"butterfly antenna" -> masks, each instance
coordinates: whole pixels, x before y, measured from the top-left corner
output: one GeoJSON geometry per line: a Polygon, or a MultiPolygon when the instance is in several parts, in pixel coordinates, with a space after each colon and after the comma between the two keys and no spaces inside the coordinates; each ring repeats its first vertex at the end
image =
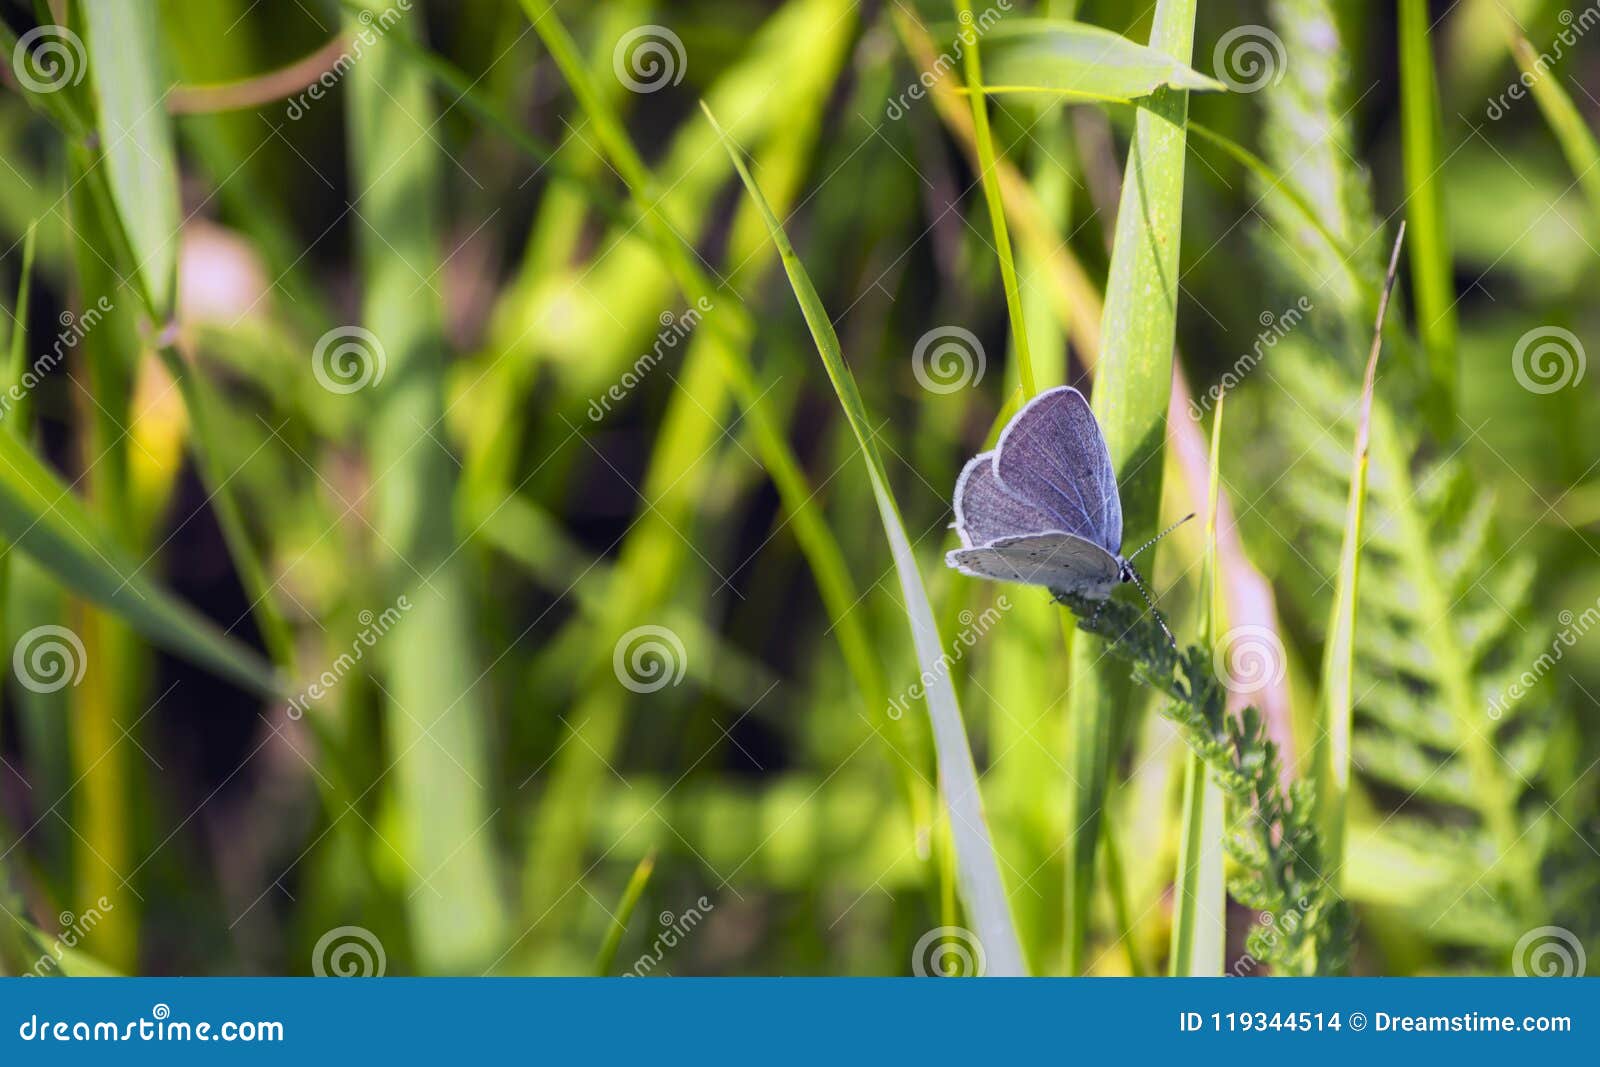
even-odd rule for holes
{"type": "Polygon", "coordinates": [[[1129,561],[1124,560],[1124,565],[1128,578],[1132,581],[1147,604],[1152,614],[1174,650],[1178,650],[1178,645],[1175,638],[1155,604],[1138,572],[1129,561]]]}
{"type": "Polygon", "coordinates": [[[1131,561],[1189,520],[1195,518],[1195,513],[1191,512],[1183,518],[1172,524],[1152,538],[1133,553],[1124,558],[1128,561],[1131,561]]]}

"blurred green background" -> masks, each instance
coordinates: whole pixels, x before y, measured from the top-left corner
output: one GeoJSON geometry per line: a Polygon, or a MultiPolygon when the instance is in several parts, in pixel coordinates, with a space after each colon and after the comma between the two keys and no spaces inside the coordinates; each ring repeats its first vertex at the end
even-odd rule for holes
{"type": "MultiPolygon", "coordinates": [[[[0,256],[9,398],[0,414],[0,605],[8,670],[0,711],[0,964],[8,974],[904,974],[978,967],[907,612],[863,458],[762,221],[699,101],[744,149],[837,331],[941,633],[1024,963],[1031,974],[1167,972],[1184,817],[1184,740],[1144,688],[1121,689],[1102,749],[1103,820],[1083,822],[1083,735],[1069,715],[1071,619],[1040,589],[973,582],[943,567],[955,476],[1021,399],[999,239],[987,206],[957,27],[977,25],[984,63],[1002,63],[1004,28],[1034,15],[1076,19],[1146,43],[1157,5],[1106,0],[976,0],[970,22],[937,0],[327,2],[323,0],[8,0],[0,122],[0,256]]],[[[1341,867],[1321,872],[1355,915],[1348,970],[1369,974],[1538,972],[1548,940],[1566,972],[1599,946],[1600,432],[1586,360],[1600,275],[1600,9],[1543,0],[1199,3],[1191,65],[1230,90],[1190,93],[1177,278],[1137,278],[1175,298],[1178,383],[1152,503],[1168,521],[1204,508],[1215,399],[1225,391],[1214,647],[1233,705],[1257,704],[1292,780],[1313,779],[1360,388],[1383,266],[1400,221],[1410,224],[1378,385],[1353,654],[1351,782],[1341,867]]],[[[992,96],[987,113],[1036,386],[1092,384],[1121,349],[1108,276],[1136,105],[1035,92],[992,96]]],[[[1145,573],[1181,640],[1195,642],[1206,536],[1200,521],[1175,532],[1145,573]]],[[[1267,974],[1244,939],[1260,908],[1237,898],[1213,919],[1228,973],[1267,974]]]]}

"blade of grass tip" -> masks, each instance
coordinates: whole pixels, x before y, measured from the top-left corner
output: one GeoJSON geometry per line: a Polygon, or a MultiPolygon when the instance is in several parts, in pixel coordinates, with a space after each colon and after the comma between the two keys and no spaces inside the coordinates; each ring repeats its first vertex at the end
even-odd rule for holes
{"type": "Polygon", "coordinates": [[[436,205],[442,204],[441,149],[429,135],[434,110],[429,81],[400,55],[394,41],[419,22],[418,12],[390,28],[347,76],[351,171],[364,219],[357,248],[363,288],[362,317],[380,347],[363,355],[386,372],[366,390],[340,398],[355,404],[373,398],[368,441],[374,471],[375,527],[388,556],[379,561],[391,597],[406,596],[413,608],[375,650],[385,681],[385,725],[396,756],[385,794],[411,880],[407,908],[420,970],[432,973],[479,969],[504,947],[505,920],[490,822],[488,710],[482,703],[470,567],[453,522],[457,481],[454,460],[436,440],[416,441],[443,421],[446,365],[442,302],[430,284],[440,270],[436,205]]]}
{"type": "MultiPolygon", "coordinates": [[[[1224,874],[1224,796],[1207,772],[1203,759],[1191,748],[1185,759],[1184,803],[1169,970],[1172,976],[1215,977],[1222,973],[1226,940],[1226,904],[1224,874]]],[[[1214,414],[1210,458],[1210,474],[1197,628],[1200,647],[1210,647],[1217,624],[1217,518],[1220,495],[1220,450],[1224,397],[1219,396],[1214,414]]]]}
{"type": "Polygon", "coordinates": [[[1383,323],[1407,226],[1403,222],[1396,238],[1378,308],[1373,340],[1365,372],[1351,466],[1351,480],[1334,605],[1330,620],[1321,680],[1322,720],[1314,765],[1318,791],[1318,815],[1324,850],[1324,867],[1335,884],[1342,866],[1350,775],[1350,752],[1359,569],[1368,469],[1368,456],[1376,371],[1382,344],[1383,323]]]}
{"type": "Polygon", "coordinates": [[[596,958],[593,973],[598,977],[605,977],[611,973],[615,962],[615,957],[632,915],[651,877],[655,862],[655,854],[652,850],[641,859],[628,881],[596,958]]]}
{"type": "MultiPolygon", "coordinates": [[[[1163,470],[1162,453],[1172,381],[1188,104],[1187,92],[1164,87],[1138,105],[1115,232],[1092,405],[1116,466],[1124,515],[1124,543],[1142,544],[1157,531],[1163,470]]],[[[1073,788],[1067,825],[1071,836],[1067,899],[1068,973],[1080,973],[1084,962],[1097,850],[1112,753],[1113,725],[1135,702],[1126,669],[1102,660],[1101,643],[1076,636],[1072,646],[1069,707],[1073,788]]],[[[1192,53],[1196,0],[1161,0],[1156,9],[1149,44],[1186,63],[1192,53]]]]}
{"type": "Polygon", "coordinates": [[[1458,334],[1452,263],[1445,214],[1437,82],[1430,40],[1428,0],[1400,0],[1397,13],[1400,60],[1401,116],[1407,219],[1414,233],[1410,253],[1418,330],[1427,358],[1426,405],[1434,431],[1443,437],[1451,430],[1455,412],[1457,381],[1456,357],[1458,334]]]}
{"type": "Polygon", "coordinates": [[[136,272],[159,322],[171,312],[181,223],[175,143],[170,119],[162,100],[165,94],[158,7],[151,4],[131,4],[118,0],[82,0],[91,57],[89,69],[99,106],[99,122],[110,190],[134,254],[136,272]]]}
{"type": "Polygon", "coordinates": [[[863,455],[884,530],[889,541],[919,662],[930,679],[925,700],[932,723],[942,794],[949,813],[959,880],[967,908],[994,975],[1022,975],[1022,954],[981,803],[976,772],[956,696],[947,671],[937,668],[944,654],[930,603],[879,453],[867,413],[824,306],[780,223],[744,162],[741,153],[702,102],[702,108],[733,161],[741,179],[767,225],[827,373],[863,455]]]}
{"type": "Polygon", "coordinates": [[[958,34],[964,57],[966,82],[969,87],[981,184],[994,237],[1017,362],[1019,380],[1026,398],[1035,396],[1037,389],[1027,337],[1026,318],[1018,286],[1015,263],[995,168],[996,156],[988,120],[988,101],[981,90],[983,85],[975,17],[969,0],[953,0],[960,28],[958,34]]]}
{"type": "Polygon", "coordinates": [[[1570,96],[1527,39],[1515,30],[1510,17],[1502,12],[1505,22],[1508,45],[1517,64],[1522,71],[1538,106],[1556,138],[1576,178],[1582,185],[1591,210],[1591,233],[1600,234],[1600,145],[1570,96]]]}

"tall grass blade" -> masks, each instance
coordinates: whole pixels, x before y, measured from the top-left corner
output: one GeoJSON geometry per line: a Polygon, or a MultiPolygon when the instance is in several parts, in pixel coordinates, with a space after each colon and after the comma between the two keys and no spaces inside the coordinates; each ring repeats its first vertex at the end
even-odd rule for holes
{"type": "MultiPolygon", "coordinates": [[[[1224,793],[1213,781],[1199,752],[1190,748],[1185,759],[1184,801],[1169,969],[1173,976],[1214,977],[1222,973],[1226,940],[1226,903],[1224,869],[1224,793]]],[[[1198,642],[1202,648],[1212,648],[1217,627],[1217,521],[1220,492],[1220,447],[1225,397],[1219,396],[1213,421],[1198,627],[1198,642]]]]}
{"type": "Polygon", "coordinates": [[[929,682],[925,698],[935,739],[942,796],[948,809],[960,885],[970,918],[987,953],[991,973],[1003,976],[1023,974],[1021,950],[983,811],[976,772],[953,686],[940,664],[944,654],[927,593],[887,477],[866,410],[824,306],[779,221],[735,146],[706,108],[707,118],[715,126],[748,192],[762,212],[829,377],[866,462],[881,521],[889,541],[918,658],[929,682]]]}
{"type": "Polygon", "coordinates": [[[108,0],[82,0],[91,54],[90,70],[98,102],[98,116],[110,191],[123,225],[147,300],[158,316],[164,317],[171,312],[181,221],[177,165],[172,127],[164,104],[165,90],[158,5],[108,0]]]}
{"type": "Polygon", "coordinates": [[[1410,258],[1418,329],[1426,355],[1428,379],[1424,386],[1430,420],[1437,435],[1449,433],[1456,406],[1458,328],[1450,249],[1444,202],[1438,90],[1429,30],[1430,17],[1428,0],[1400,0],[1398,8],[1403,156],[1406,188],[1406,216],[1413,232],[1410,258]]]}
{"type": "Polygon", "coordinates": [[[1360,565],[1366,503],[1372,416],[1377,365],[1382,346],[1384,322],[1407,226],[1403,222],[1395,241],[1379,303],[1370,352],[1363,381],[1355,441],[1352,454],[1350,486],[1335,594],[1325,649],[1321,683],[1322,711],[1316,765],[1319,792],[1318,811],[1326,868],[1335,885],[1343,862],[1346,810],[1350,785],[1351,743],[1354,708],[1353,692],[1360,565]]]}
{"type": "Polygon", "coordinates": [[[971,96],[972,111],[981,182],[996,247],[1016,358],[1018,376],[1025,399],[1032,397],[1037,391],[1027,333],[1026,319],[1017,280],[1017,272],[995,167],[996,156],[988,118],[988,103],[982,93],[983,81],[976,30],[971,26],[975,19],[969,0],[954,0],[961,29],[967,86],[974,91],[971,96]]]}
{"type": "Polygon", "coordinates": [[[383,665],[387,731],[396,765],[386,782],[410,882],[408,909],[420,967],[426,971],[451,973],[480,967],[500,951],[504,924],[489,823],[487,710],[482,703],[469,571],[454,526],[455,462],[433,435],[443,418],[445,360],[442,303],[431,287],[440,267],[436,213],[442,192],[428,81],[399,55],[392,38],[411,31],[411,20],[391,28],[350,73],[351,159],[363,217],[358,254],[365,286],[362,318],[382,349],[365,357],[387,360],[381,382],[342,399],[357,403],[376,395],[370,433],[377,532],[389,554],[382,559],[389,598],[407,597],[414,607],[376,650],[383,665]]]}
{"type": "MultiPolygon", "coordinates": [[[[1186,142],[1187,92],[1162,88],[1139,105],[1124,178],[1104,307],[1101,353],[1091,402],[1116,467],[1124,512],[1124,544],[1141,544],[1156,532],[1161,494],[1163,442],[1172,381],[1186,142]]],[[[1124,670],[1102,660],[1100,643],[1080,638],[1073,643],[1069,711],[1072,733],[1071,771],[1075,781],[1068,823],[1071,842],[1068,894],[1068,972],[1078,974],[1083,964],[1098,841],[1112,753],[1113,722],[1128,713],[1134,699],[1124,670]]],[[[1160,0],[1151,33],[1151,45],[1185,62],[1192,50],[1196,0],[1160,0]]]]}

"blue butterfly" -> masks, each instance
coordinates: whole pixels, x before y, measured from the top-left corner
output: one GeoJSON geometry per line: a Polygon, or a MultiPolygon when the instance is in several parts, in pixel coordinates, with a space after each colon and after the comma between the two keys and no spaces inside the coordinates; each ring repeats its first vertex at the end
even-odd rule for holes
{"type": "Polygon", "coordinates": [[[1121,554],[1123,514],[1115,473],[1105,440],[1085,398],[1076,388],[1062,386],[1039,394],[1019,411],[1001,433],[996,449],[976,455],[963,469],[955,489],[955,527],[964,546],[947,554],[947,564],[963,573],[981,578],[1042,586],[1055,593],[1105,601],[1119,582],[1134,582],[1149,603],[1150,599],[1131,559],[1161,538],[1171,527],[1127,558],[1121,554]]]}

